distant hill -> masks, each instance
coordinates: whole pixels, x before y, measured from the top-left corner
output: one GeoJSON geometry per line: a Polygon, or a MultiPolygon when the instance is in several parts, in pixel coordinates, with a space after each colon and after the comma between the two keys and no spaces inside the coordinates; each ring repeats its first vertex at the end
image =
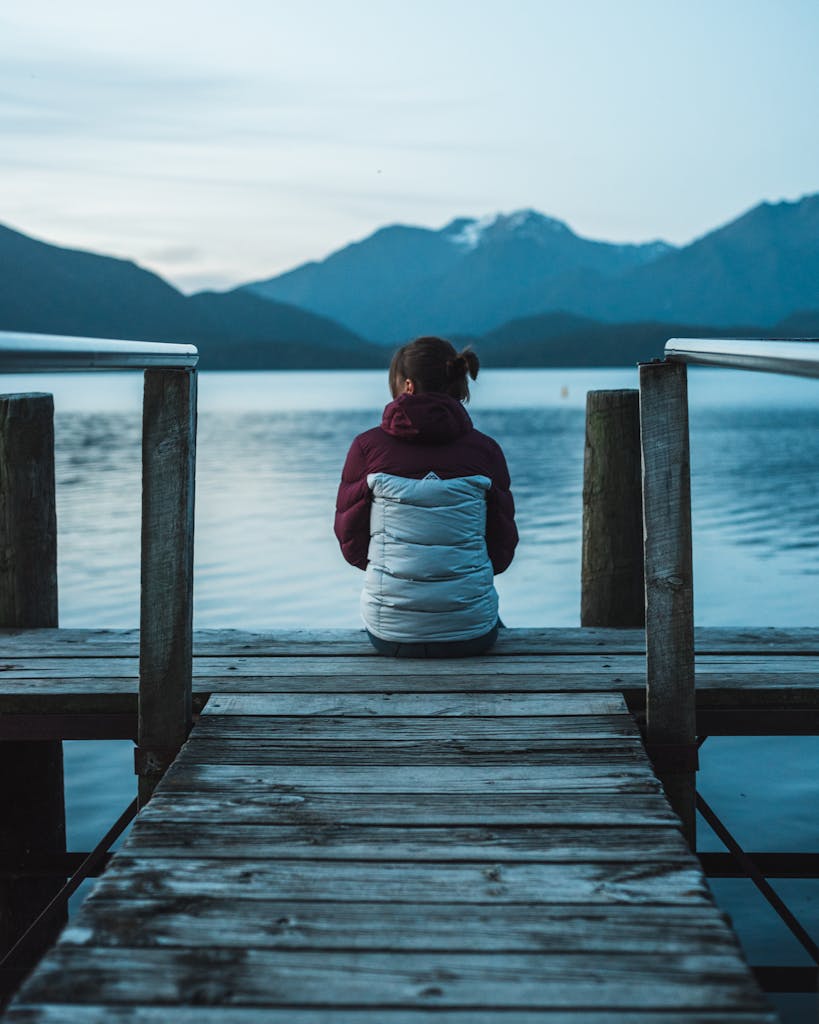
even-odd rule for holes
{"type": "Polygon", "coordinates": [[[459,337],[459,343],[472,343],[486,367],[527,367],[550,366],[560,367],[629,366],[663,357],[665,341],[673,337],[737,337],[748,338],[765,336],[766,332],[750,326],[711,326],[658,322],[643,322],[612,324],[566,314],[549,314],[513,321],[477,338],[459,337]]]}
{"type": "Polygon", "coordinates": [[[498,215],[479,220],[458,218],[439,231],[398,225],[383,228],[362,241],[343,248],[320,263],[309,263],[277,277],[245,286],[247,290],[268,299],[289,302],[332,317],[371,340],[390,345],[421,333],[480,333],[514,317],[563,308],[562,297],[566,292],[583,291],[592,282],[620,275],[670,252],[671,247],[661,242],[644,245],[619,245],[580,238],[564,223],[529,209],[509,215],[498,215]]]}
{"type": "MultiPolygon", "coordinates": [[[[794,202],[762,203],[729,224],[714,231],[682,249],[664,254],[651,264],[635,269],[614,284],[610,282],[582,303],[583,310],[604,320],[651,319],[706,324],[754,323],[769,327],[798,310],[819,309],[819,194],[794,202]]],[[[579,304],[567,308],[578,310],[579,304]]]]}
{"type": "Polygon", "coordinates": [[[186,297],[158,276],[129,261],[50,245],[0,225],[0,330],[193,343],[199,347],[201,368],[260,368],[364,367],[384,365],[385,354],[336,322],[290,305],[264,301],[244,291],[186,297]]]}
{"type": "Polygon", "coordinates": [[[530,210],[476,220],[457,219],[439,231],[403,226],[387,227],[319,262],[307,264],[278,277],[244,286],[252,293],[328,315],[375,342],[393,344],[420,333],[479,335],[511,321],[535,315],[563,312],[613,323],[662,322],[728,326],[748,322],[767,329],[797,310],[819,309],[819,194],[794,202],[764,203],[679,250],[661,242],[642,245],[619,245],[580,238],[566,224],[530,210]]]}

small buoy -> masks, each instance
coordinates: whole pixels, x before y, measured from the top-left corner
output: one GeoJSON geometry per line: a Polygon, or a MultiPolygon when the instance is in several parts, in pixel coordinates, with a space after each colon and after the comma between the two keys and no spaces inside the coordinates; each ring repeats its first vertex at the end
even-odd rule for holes
{"type": "Polygon", "coordinates": [[[569,389],[567,385],[562,385],[560,393],[562,398],[569,398],[569,389]]]}

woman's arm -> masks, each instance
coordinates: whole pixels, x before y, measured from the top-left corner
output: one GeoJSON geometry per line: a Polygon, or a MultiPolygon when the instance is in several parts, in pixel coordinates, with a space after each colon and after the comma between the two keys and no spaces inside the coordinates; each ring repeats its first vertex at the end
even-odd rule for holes
{"type": "Polygon", "coordinates": [[[340,545],[343,556],[349,563],[363,570],[367,568],[367,558],[370,536],[370,515],[371,493],[367,484],[367,470],[366,461],[360,442],[356,439],[349,450],[344,466],[338,491],[335,514],[334,531],[340,545]]]}
{"type": "Polygon", "coordinates": [[[515,510],[508,468],[502,450],[497,446],[497,464],[492,476],[493,483],[487,495],[486,539],[488,552],[495,575],[504,572],[512,562],[519,537],[515,521],[515,510]]]}

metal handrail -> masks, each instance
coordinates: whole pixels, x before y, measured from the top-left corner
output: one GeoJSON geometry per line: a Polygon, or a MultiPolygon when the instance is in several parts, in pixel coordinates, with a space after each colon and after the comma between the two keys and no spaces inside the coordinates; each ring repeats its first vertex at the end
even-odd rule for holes
{"type": "Polygon", "coordinates": [[[744,339],[675,339],[665,342],[665,359],[678,362],[819,378],[819,340],[809,339],[758,340],[744,339]]]}
{"type": "Polygon", "coordinates": [[[136,341],[128,341],[26,333],[0,332],[0,373],[110,370],[193,369],[199,360],[198,349],[194,345],[136,341]]]}

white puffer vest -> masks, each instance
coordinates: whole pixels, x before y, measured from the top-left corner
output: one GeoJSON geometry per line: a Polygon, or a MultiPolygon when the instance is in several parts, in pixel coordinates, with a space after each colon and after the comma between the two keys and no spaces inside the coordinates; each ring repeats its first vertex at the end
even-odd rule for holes
{"type": "Polygon", "coordinates": [[[493,584],[493,569],[485,546],[486,496],[492,480],[480,475],[441,480],[433,473],[419,480],[379,472],[366,477],[373,496],[370,518],[369,558],[361,600],[362,617],[369,632],[382,639],[402,643],[444,642],[471,639],[488,633],[498,622],[498,597],[493,584]]]}

